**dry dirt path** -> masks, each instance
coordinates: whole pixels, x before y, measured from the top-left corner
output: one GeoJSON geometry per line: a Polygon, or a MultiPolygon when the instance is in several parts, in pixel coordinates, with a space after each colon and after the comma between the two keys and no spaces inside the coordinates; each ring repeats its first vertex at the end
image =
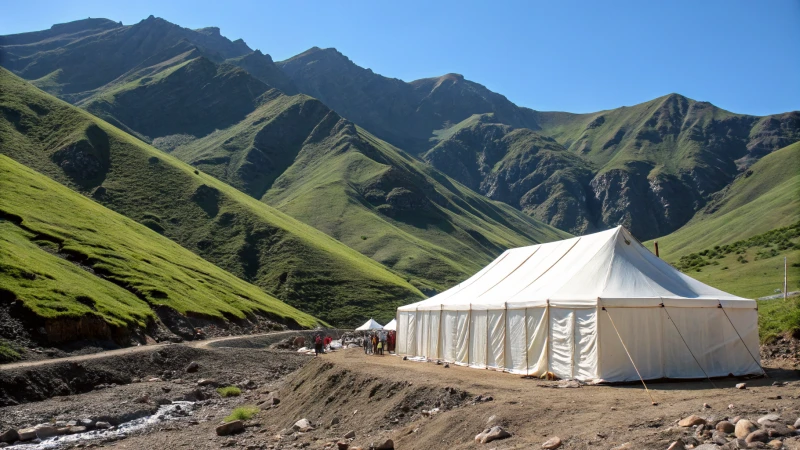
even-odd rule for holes
{"type": "Polygon", "coordinates": [[[171,343],[166,343],[147,345],[111,350],[95,353],[58,358],[4,364],[0,364],[0,370],[11,370],[15,369],[39,367],[67,362],[80,362],[117,356],[128,355],[143,352],[151,352],[170,345],[184,346],[195,348],[205,348],[214,343],[245,339],[250,339],[268,336],[275,336],[296,334],[300,331],[287,331],[244,335],[228,336],[196,341],[191,341],[177,344],[171,343]]]}

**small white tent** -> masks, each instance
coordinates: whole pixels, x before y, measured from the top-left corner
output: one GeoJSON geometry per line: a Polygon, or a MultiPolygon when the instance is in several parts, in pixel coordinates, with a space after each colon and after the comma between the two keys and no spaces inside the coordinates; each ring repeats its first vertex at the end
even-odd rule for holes
{"type": "Polygon", "coordinates": [[[396,323],[397,325],[396,319],[392,319],[390,322],[383,326],[383,329],[387,331],[395,331],[396,329],[396,323]]]}
{"type": "Polygon", "coordinates": [[[423,301],[397,308],[397,354],[434,358],[478,368],[491,368],[537,376],[551,372],[560,378],[600,381],[626,381],[638,379],[634,363],[644,379],[671,378],[693,378],[760,373],[756,303],[710,287],[680,272],[648,251],[623,227],[551,243],[508,250],[472,277],[450,289],[423,301]]]}
{"type": "Polygon", "coordinates": [[[371,318],[361,326],[355,329],[358,331],[379,330],[383,328],[379,323],[374,320],[374,319],[371,318]]]}

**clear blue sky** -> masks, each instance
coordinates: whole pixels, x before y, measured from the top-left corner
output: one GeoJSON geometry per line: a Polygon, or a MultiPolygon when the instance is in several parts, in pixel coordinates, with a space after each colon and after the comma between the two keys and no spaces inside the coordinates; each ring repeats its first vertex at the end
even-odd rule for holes
{"type": "Polygon", "coordinates": [[[132,25],[152,14],[188,28],[218,26],[229,39],[243,38],[249,45],[282,60],[314,46],[336,48],[358,64],[383,75],[409,80],[455,72],[506,96],[515,103],[536,109],[587,112],[639,103],[672,92],[707,101],[734,112],[762,115],[800,109],[800,0],[562,1],[383,1],[194,1],[150,0],[124,1],[28,1],[5,6],[0,17],[0,35],[49,28],[52,24],[90,17],[104,17],[132,25]]]}

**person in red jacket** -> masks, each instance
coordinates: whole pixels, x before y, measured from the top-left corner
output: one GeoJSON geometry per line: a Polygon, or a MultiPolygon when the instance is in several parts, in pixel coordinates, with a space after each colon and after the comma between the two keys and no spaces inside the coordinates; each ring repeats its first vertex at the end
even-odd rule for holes
{"type": "Polygon", "coordinates": [[[324,339],[324,347],[325,351],[329,351],[330,349],[330,345],[333,339],[328,335],[326,335],[326,336],[324,339]]]}

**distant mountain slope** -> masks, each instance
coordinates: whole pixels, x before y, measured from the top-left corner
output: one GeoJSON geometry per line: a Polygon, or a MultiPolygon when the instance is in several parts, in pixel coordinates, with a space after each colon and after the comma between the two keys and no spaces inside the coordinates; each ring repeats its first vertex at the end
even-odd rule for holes
{"type": "Polygon", "coordinates": [[[670,261],[676,261],[681,256],[718,245],[723,245],[764,233],[777,228],[788,226],[800,221],[800,141],[766,156],[752,166],[744,173],[738,176],[735,181],[719,193],[683,227],[669,235],[658,238],[661,256],[670,261]]]}
{"type": "MultiPolygon", "coordinates": [[[[39,339],[55,342],[92,338],[112,339],[124,345],[137,338],[143,343],[143,333],[154,331],[156,317],[171,318],[170,310],[185,316],[223,321],[251,318],[255,314],[295,326],[313,327],[318,323],[314,318],[283,303],[254,286],[224,271],[148,228],[114,212],[26,167],[0,154],[0,294],[5,302],[20,301],[12,310],[29,320],[22,311],[30,312],[41,320],[31,329],[34,333],[41,327],[48,331],[39,339]]],[[[173,327],[173,331],[190,339],[194,332],[173,327]]]]}
{"type": "Polygon", "coordinates": [[[205,57],[200,56],[172,66],[152,76],[146,76],[102,92],[77,104],[89,112],[141,137],[145,140],[179,134],[203,136],[219,128],[224,128],[240,121],[258,106],[258,98],[271,88],[241,69],[228,64],[217,65],[205,57]]]}
{"type": "Polygon", "coordinates": [[[231,65],[243,67],[262,82],[279,89],[287,89],[293,93],[294,86],[274,64],[269,56],[257,51],[253,52],[242,40],[231,41],[220,34],[219,28],[211,27],[194,30],[183,28],[162,19],[151,16],[137,24],[125,26],[107,19],[91,19],[55,25],[49,30],[5,36],[0,36],[0,64],[23,78],[33,81],[37,86],[72,103],[112,88],[122,78],[129,82],[135,79],[130,75],[150,67],[151,76],[170,65],[163,63],[190,49],[218,64],[227,60],[231,65]]]}
{"type": "Polygon", "coordinates": [[[595,219],[591,210],[589,183],[593,176],[591,165],[568,151],[555,141],[523,128],[517,129],[498,122],[493,114],[475,115],[440,134],[438,144],[422,156],[424,161],[474,190],[495,200],[501,201],[520,209],[527,214],[560,229],[579,234],[596,230],[595,219]]]}
{"type": "Polygon", "coordinates": [[[460,74],[448,74],[443,76],[418,80],[408,83],[401,80],[382,76],[356,65],[335,49],[321,49],[316,47],[277,64],[295,84],[300,92],[317,98],[344,117],[363,127],[381,139],[412,153],[421,153],[430,148],[429,141],[434,131],[464,120],[473,114],[494,113],[504,123],[519,127],[536,127],[531,117],[532,111],[516,106],[503,96],[487,89],[483,86],[465,79],[460,74]]]}
{"type": "Polygon", "coordinates": [[[563,238],[568,235],[542,224],[505,205],[485,199],[347,121],[315,99],[302,95],[290,97],[280,95],[268,101],[241,123],[177,148],[172,154],[228,182],[232,185],[323,231],[373,259],[404,274],[417,286],[428,291],[444,289],[478,270],[506,248],[563,238]]]}
{"type": "Polygon", "coordinates": [[[0,68],[0,152],[74,189],[170,238],[209,261],[254,284],[292,305],[337,324],[352,324],[364,315],[391,316],[396,306],[423,297],[419,291],[384,267],[326,235],[250,197],[210,176],[205,175],[82,111],[43,93],[7,71],[0,68]]]}

